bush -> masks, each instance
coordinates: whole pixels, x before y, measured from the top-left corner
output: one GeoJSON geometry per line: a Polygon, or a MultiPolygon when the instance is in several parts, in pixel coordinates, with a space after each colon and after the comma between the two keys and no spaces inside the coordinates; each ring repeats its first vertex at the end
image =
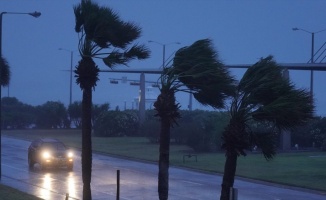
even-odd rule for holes
{"type": "Polygon", "coordinates": [[[133,136],[138,135],[139,121],[136,111],[106,111],[101,114],[95,122],[94,125],[94,135],[100,137],[107,137],[128,136],[133,136]]]}
{"type": "Polygon", "coordinates": [[[322,144],[321,149],[322,151],[326,151],[326,139],[324,139],[322,144]]]}
{"type": "Polygon", "coordinates": [[[299,144],[299,146],[306,148],[316,147],[317,148],[322,148],[326,139],[326,118],[324,117],[317,117],[314,119],[309,121],[306,125],[299,127],[296,128],[292,133],[292,144],[299,144]]]}
{"type": "MultiPolygon", "coordinates": [[[[221,137],[224,128],[229,120],[228,114],[224,112],[208,111],[199,110],[189,111],[182,110],[180,111],[182,118],[178,120],[178,124],[171,128],[171,141],[180,144],[187,145],[198,152],[212,152],[220,149],[221,137]]],[[[140,127],[137,112],[134,110],[130,111],[107,111],[102,113],[97,119],[94,124],[94,135],[101,137],[137,136],[143,136],[148,138],[151,143],[159,143],[160,126],[160,122],[158,118],[154,117],[156,111],[147,109],[144,123],[140,127]]]]}
{"type": "Polygon", "coordinates": [[[193,111],[181,111],[181,115],[182,117],[179,121],[179,126],[175,126],[171,131],[171,138],[174,139],[177,144],[185,144],[192,148],[198,152],[212,152],[220,149],[221,139],[222,133],[224,130],[224,128],[229,120],[228,114],[224,112],[208,111],[197,110],[193,111]]]}
{"type": "Polygon", "coordinates": [[[158,143],[159,141],[160,126],[160,122],[158,120],[152,119],[151,120],[147,120],[141,125],[140,130],[140,134],[148,138],[151,143],[158,143]]]}

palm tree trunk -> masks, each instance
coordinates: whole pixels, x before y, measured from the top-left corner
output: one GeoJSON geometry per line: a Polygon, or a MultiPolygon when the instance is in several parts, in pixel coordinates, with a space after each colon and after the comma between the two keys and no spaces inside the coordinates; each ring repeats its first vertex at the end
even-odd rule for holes
{"type": "Polygon", "coordinates": [[[162,200],[166,200],[168,199],[169,181],[169,159],[170,139],[170,121],[167,117],[163,117],[162,119],[161,117],[161,126],[160,139],[159,160],[159,166],[158,183],[158,187],[159,199],[162,200]]]}
{"type": "Polygon", "coordinates": [[[227,152],[225,165],[224,168],[224,172],[222,184],[222,188],[221,193],[220,200],[229,200],[230,192],[230,188],[233,187],[235,176],[236,169],[237,163],[237,154],[234,152],[227,152]]]}
{"type": "Polygon", "coordinates": [[[82,168],[83,190],[83,200],[90,200],[92,199],[91,190],[91,185],[90,187],[91,182],[92,162],[92,152],[91,131],[92,128],[91,123],[91,118],[92,96],[92,92],[91,87],[86,87],[88,88],[84,88],[83,92],[82,107],[82,153],[81,157],[82,163],[82,168]]]}

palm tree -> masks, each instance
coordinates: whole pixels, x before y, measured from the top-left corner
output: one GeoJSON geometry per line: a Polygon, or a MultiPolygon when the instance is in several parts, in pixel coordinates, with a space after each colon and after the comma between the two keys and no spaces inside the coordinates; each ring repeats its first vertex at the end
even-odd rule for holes
{"type": "Polygon", "coordinates": [[[1,86],[5,86],[9,85],[10,79],[10,67],[6,59],[2,57],[0,59],[0,65],[1,73],[0,71],[1,77],[1,86]]]}
{"type": "Polygon", "coordinates": [[[226,158],[220,200],[229,200],[230,188],[233,186],[237,163],[237,157],[241,155],[246,156],[246,150],[250,150],[255,146],[260,148],[265,158],[269,160],[275,156],[276,150],[275,138],[279,130],[287,130],[303,124],[313,117],[314,107],[312,97],[303,89],[295,89],[295,86],[286,78],[282,76],[282,70],[273,59],[273,57],[269,56],[259,61],[248,69],[239,83],[231,104],[230,111],[231,118],[223,134],[224,143],[222,146],[226,152],[226,158]]]}
{"type": "Polygon", "coordinates": [[[76,20],[75,30],[79,35],[79,50],[81,57],[81,59],[75,71],[76,83],[79,85],[83,92],[82,105],[82,167],[83,189],[83,199],[91,200],[91,189],[90,185],[91,181],[92,161],[91,131],[92,127],[91,121],[92,105],[92,89],[94,89],[99,78],[98,77],[100,70],[93,60],[93,58],[97,58],[102,59],[105,64],[111,68],[119,64],[126,65],[130,61],[134,59],[145,59],[149,57],[149,50],[143,45],[130,45],[133,41],[140,37],[141,29],[133,23],[122,21],[117,14],[107,7],[101,7],[90,0],[82,0],[80,4],[74,6],[75,22],[76,20]],[[110,50],[109,52],[105,52],[102,50],[110,50]]]}
{"type": "Polygon", "coordinates": [[[170,133],[170,129],[175,124],[177,124],[177,119],[181,117],[179,111],[180,105],[176,102],[175,93],[179,91],[187,92],[193,94],[198,101],[204,105],[210,105],[214,108],[222,108],[224,105],[224,100],[233,93],[233,86],[234,80],[224,66],[218,59],[217,53],[213,50],[212,43],[208,38],[203,40],[198,40],[190,46],[179,49],[175,55],[172,66],[164,68],[163,73],[160,78],[161,85],[160,88],[160,93],[154,105],[157,115],[161,121],[159,156],[158,193],[160,200],[164,200],[168,199],[169,181],[169,173],[168,175],[169,163],[170,133]]]}

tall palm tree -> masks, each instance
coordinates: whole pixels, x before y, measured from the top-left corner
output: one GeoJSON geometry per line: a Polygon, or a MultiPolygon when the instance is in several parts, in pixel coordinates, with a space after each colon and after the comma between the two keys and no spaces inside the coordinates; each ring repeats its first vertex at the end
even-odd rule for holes
{"type": "Polygon", "coordinates": [[[314,109],[313,100],[307,91],[303,89],[296,89],[294,85],[286,78],[282,76],[282,70],[273,59],[273,56],[268,56],[255,64],[248,69],[239,83],[231,104],[230,111],[231,118],[223,134],[224,143],[222,146],[226,152],[226,158],[220,200],[229,200],[230,188],[233,186],[237,163],[237,157],[241,155],[246,156],[246,150],[250,150],[255,146],[261,149],[263,154],[268,161],[275,156],[276,150],[275,138],[279,130],[287,130],[303,124],[308,120],[313,118],[314,109]]]}
{"type": "Polygon", "coordinates": [[[176,102],[175,93],[180,91],[192,93],[197,100],[204,105],[209,105],[215,108],[222,108],[224,105],[224,100],[229,96],[234,93],[234,80],[224,66],[218,59],[218,54],[213,50],[212,42],[208,39],[198,40],[190,46],[179,49],[175,55],[172,66],[164,68],[163,73],[160,78],[161,85],[160,88],[160,93],[154,105],[157,115],[161,121],[160,137],[159,158],[158,190],[159,198],[160,200],[164,200],[168,199],[169,181],[169,172],[168,174],[169,165],[170,129],[173,125],[177,123],[177,119],[181,117],[179,111],[180,105],[176,102]]]}
{"type": "Polygon", "coordinates": [[[92,104],[92,89],[94,89],[98,80],[99,69],[93,60],[93,58],[101,58],[106,65],[111,68],[119,64],[126,65],[130,61],[134,59],[145,59],[149,57],[149,50],[143,45],[130,45],[133,41],[140,37],[141,29],[133,23],[122,21],[117,14],[107,7],[101,7],[90,0],[82,0],[80,4],[74,6],[75,22],[76,20],[75,30],[79,35],[79,50],[81,57],[81,59],[75,71],[76,83],[79,85],[83,92],[82,105],[82,168],[83,190],[83,199],[88,200],[92,199],[90,183],[91,183],[92,159],[91,132],[92,126],[91,122],[92,104]]]}

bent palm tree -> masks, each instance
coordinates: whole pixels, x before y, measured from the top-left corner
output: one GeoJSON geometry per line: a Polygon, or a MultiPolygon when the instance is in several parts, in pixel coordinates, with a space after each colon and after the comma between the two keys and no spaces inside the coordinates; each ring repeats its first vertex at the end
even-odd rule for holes
{"type": "Polygon", "coordinates": [[[286,78],[282,77],[282,69],[276,63],[270,55],[269,57],[262,59],[247,70],[237,87],[236,93],[231,104],[230,112],[231,118],[223,134],[224,143],[222,146],[226,152],[226,158],[220,200],[229,200],[230,188],[233,186],[237,162],[237,157],[241,155],[246,156],[246,150],[250,150],[255,146],[261,149],[263,154],[268,161],[275,156],[276,150],[275,137],[278,130],[290,129],[303,124],[313,117],[314,108],[312,100],[308,92],[302,89],[295,89],[294,85],[286,78]]]}
{"type": "Polygon", "coordinates": [[[74,6],[74,11],[76,23],[75,30],[79,35],[79,51],[81,55],[81,59],[75,71],[76,82],[83,91],[82,106],[82,167],[83,189],[83,199],[88,200],[92,199],[90,185],[91,181],[92,161],[91,131],[92,127],[91,121],[92,103],[92,89],[96,87],[96,83],[99,79],[98,76],[100,70],[93,60],[93,58],[100,58],[108,67],[112,68],[118,64],[127,65],[127,63],[133,59],[145,59],[149,57],[149,51],[144,45],[134,45],[130,47],[131,43],[140,36],[141,29],[132,23],[122,21],[109,7],[101,7],[97,4],[90,1],[92,0],[82,0],[80,4],[74,6]],[[102,52],[106,49],[111,49],[111,52],[102,52]]]}
{"type": "Polygon", "coordinates": [[[161,85],[160,90],[160,94],[154,104],[155,109],[157,112],[156,116],[160,118],[161,122],[159,156],[159,160],[158,191],[160,200],[164,200],[168,199],[168,192],[169,188],[168,184],[169,180],[169,176],[168,172],[169,166],[170,128],[175,124],[177,124],[177,119],[181,117],[178,111],[180,107],[175,98],[175,93],[180,91],[192,93],[197,100],[204,105],[210,105],[214,108],[222,108],[224,105],[224,100],[234,92],[234,80],[224,66],[218,59],[217,54],[213,49],[211,41],[207,39],[197,41],[193,44],[191,46],[182,48],[177,51],[171,67],[165,67],[160,78],[161,85]]]}

